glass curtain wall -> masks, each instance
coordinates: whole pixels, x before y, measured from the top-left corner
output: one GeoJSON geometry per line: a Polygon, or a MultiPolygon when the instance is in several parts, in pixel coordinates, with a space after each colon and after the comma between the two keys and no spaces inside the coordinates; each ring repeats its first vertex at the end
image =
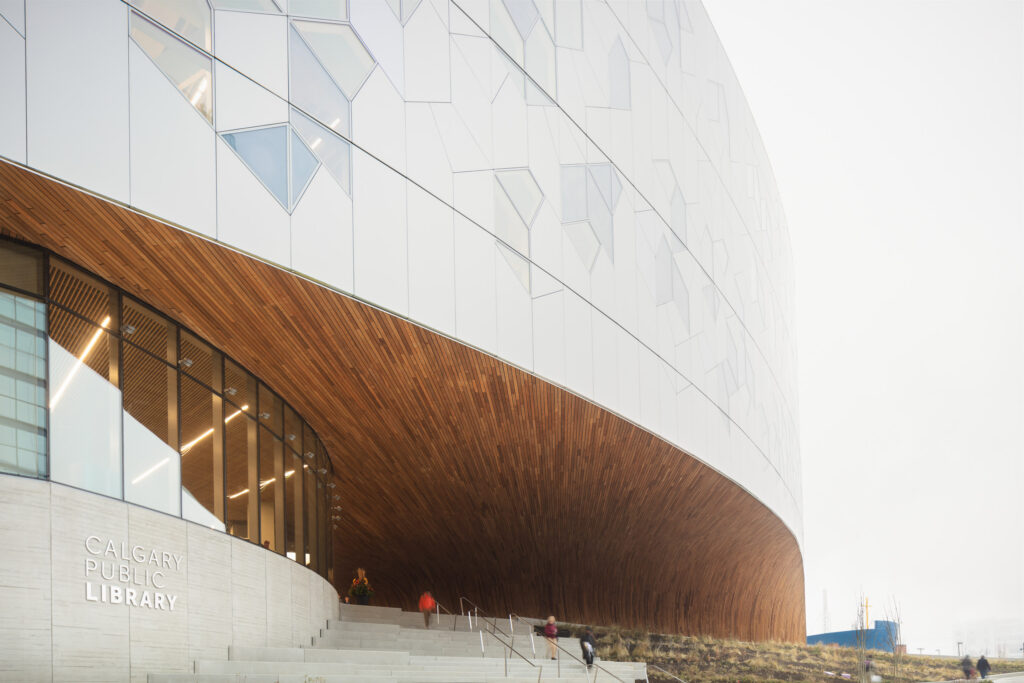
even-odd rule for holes
{"type": "Polygon", "coordinates": [[[329,562],[328,512],[331,506],[333,469],[324,446],[310,426],[271,389],[217,349],[134,298],[41,249],[0,238],[0,473],[46,478],[169,513],[232,534],[294,559],[327,577],[329,562]]]}

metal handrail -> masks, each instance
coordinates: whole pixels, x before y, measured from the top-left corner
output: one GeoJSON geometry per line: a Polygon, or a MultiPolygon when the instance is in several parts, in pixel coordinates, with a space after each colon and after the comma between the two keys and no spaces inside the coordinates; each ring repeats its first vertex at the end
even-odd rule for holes
{"type": "MultiPolygon", "coordinates": [[[[486,632],[506,648],[510,652],[515,654],[532,667],[538,669],[538,681],[540,681],[543,673],[543,665],[539,665],[529,659],[513,647],[508,643],[506,643],[494,633],[480,630],[481,635],[486,632]]],[[[506,653],[505,660],[505,677],[509,678],[508,665],[508,656],[506,653]]]]}
{"type": "MultiPolygon", "coordinates": [[[[558,644],[557,639],[554,644],[557,650],[564,652],[572,659],[580,663],[589,676],[589,668],[584,660],[576,656],[558,644]]],[[[595,662],[592,666],[596,669],[594,677],[594,680],[596,680],[598,673],[602,671],[616,680],[625,683],[623,680],[599,664],[595,662]]],[[[516,615],[511,616],[515,616],[516,620],[528,624],[525,619],[516,615]]],[[[534,626],[530,623],[531,628],[534,626]]]]}
{"type": "Polygon", "coordinates": [[[438,624],[440,624],[440,610],[444,610],[447,614],[453,617],[452,622],[452,631],[457,630],[457,620],[460,615],[453,613],[445,607],[440,602],[435,599],[436,613],[438,624]]]}
{"type": "Polygon", "coordinates": [[[688,683],[683,679],[679,678],[670,672],[658,666],[653,664],[648,663],[645,665],[649,668],[654,668],[681,683],[688,683]]]}

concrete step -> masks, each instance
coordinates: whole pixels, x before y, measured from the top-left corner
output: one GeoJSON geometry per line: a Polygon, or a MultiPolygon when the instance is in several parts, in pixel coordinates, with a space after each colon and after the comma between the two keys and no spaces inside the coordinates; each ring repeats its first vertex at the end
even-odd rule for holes
{"type": "MultiPolygon", "coordinates": [[[[581,682],[587,680],[582,664],[563,654],[560,664],[549,660],[531,658],[530,636],[531,628],[527,623],[514,623],[516,649],[531,660],[527,662],[515,656],[506,660],[507,650],[502,644],[487,634],[482,635],[484,650],[481,654],[481,632],[468,629],[468,618],[444,615],[429,628],[424,628],[421,614],[388,607],[344,605],[340,611],[341,619],[329,621],[321,636],[313,639],[313,647],[294,648],[270,647],[230,647],[227,660],[200,660],[193,663],[194,673],[149,674],[148,683],[362,683],[524,683],[557,678],[561,681],[581,682]]],[[[644,680],[646,668],[642,663],[618,662],[600,662],[608,671],[624,681],[644,680]]],[[[572,653],[579,647],[576,639],[562,638],[560,644],[572,653]]],[[[542,637],[532,639],[537,653],[544,653],[542,637]]],[[[509,631],[508,621],[497,620],[498,628],[509,631]]]]}
{"type": "MultiPolygon", "coordinates": [[[[319,676],[312,680],[303,675],[251,674],[148,674],[147,683],[536,683],[537,676],[513,677],[496,676],[478,677],[457,677],[447,674],[442,677],[415,677],[375,676],[364,674],[319,676]]],[[[556,680],[568,683],[590,683],[588,678],[581,674],[577,676],[563,676],[556,680]]],[[[545,673],[543,680],[554,679],[554,675],[549,676],[545,673]]]]}
{"type": "Polygon", "coordinates": [[[411,656],[407,651],[391,650],[347,649],[280,648],[247,647],[229,647],[228,661],[294,662],[323,662],[393,664],[408,664],[411,656]]]}
{"type": "MultiPolygon", "coordinates": [[[[195,663],[195,674],[267,674],[320,676],[329,675],[351,675],[362,674],[378,676],[385,675],[405,678],[414,677],[441,677],[462,676],[483,677],[503,675],[505,660],[494,660],[492,664],[484,660],[472,660],[468,662],[443,664],[431,663],[412,665],[335,662],[279,662],[200,660],[195,663]]],[[[517,663],[509,662],[509,670],[513,675],[526,676],[532,674],[535,678],[539,670],[521,661],[517,663]]],[[[563,672],[571,673],[572,669],[563,666],[563,672]]],[[[576,667],[576,673],[582,672],[582,667],[576,667]]]]}

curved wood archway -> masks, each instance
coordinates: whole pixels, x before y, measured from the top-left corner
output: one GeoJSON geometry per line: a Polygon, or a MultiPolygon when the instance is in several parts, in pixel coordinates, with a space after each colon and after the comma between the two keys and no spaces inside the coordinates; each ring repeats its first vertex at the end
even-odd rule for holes
{"type": "Polygon", "coordinates": [[[285,397],[316,428],[333,458],[344,508],[335,539],[335,573],[343,584],[357,563],[368,568],[382,604],[411,607],[420,591],[429,589],[451,606],[463,594],[495,614],[557,615],[559,619],[756,640],[803,640],[805,633],[802,557],[794,536],[770,510],[731,481],[684,452],[609,411],[475,349],[272,266],[11,164],[0,162],[0,232],[47,247],[153,305],[233,356],[285,397]]]}

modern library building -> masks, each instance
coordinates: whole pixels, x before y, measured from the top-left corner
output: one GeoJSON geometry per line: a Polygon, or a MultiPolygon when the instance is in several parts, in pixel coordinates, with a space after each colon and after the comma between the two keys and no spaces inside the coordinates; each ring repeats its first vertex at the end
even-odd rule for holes
{"type": "Polygon", "coordinates": [[[464,597],[488,611],[752,639],[804,638],[802,539],[791,255],[784,216],[768,159],[739,85],[702,4],[685,0],[0,0],[0,562],[0,679],[22,681],[144,681],[150,671],[189,671],[192,660],[236,646],[289,647],[306,644],[337,611],[356,566],[368,569],[378,605],[411,606],[426,588],[452,609],[464,597]]]}

